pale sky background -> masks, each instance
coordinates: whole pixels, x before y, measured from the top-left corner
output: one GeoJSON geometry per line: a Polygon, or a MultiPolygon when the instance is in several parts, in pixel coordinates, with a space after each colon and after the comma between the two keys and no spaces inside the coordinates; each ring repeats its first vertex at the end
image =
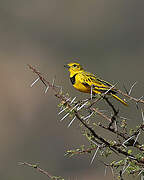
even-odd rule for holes
{"type": "MultiPolygon", "coordinates": [[[[122,90],[124,83],[128,89],[135,81],[139,81],[133,92],[134,96],[139,97],[143,95],[144,89],[144,81],[143,77],[144,71],[144,0],[126,0],[79,0],[75,1],[57,0],[0,0],[0,75],[1,88],[0,103],[0,140],[1,144],[0,149],[0,179],[5,180],[12,180],[39,179],[43,180],[47,178],[31,169],[17,166],[18,161],[39,162],[41,167],[47,170],[52,174],[62,176],[70,180],[92,180],[96,179],[103,180],[104,169],[96,158],[94,162],[90,167],[90,161],[93,156],[77,156],[70,158],[64,157],[65,150],[76,148],[86,142],[75,122],[71,128],[67,129],[68,119],[61,123],[59,122],[60,118],[57,114],[59,110],[57,106],[58,102],[50,90],[45,96],[43,86],[39,82],[35,87],[30,88],[31,82],[35,79],[35,75],[30,72],[26,65],[29,63],[35,66],[42,72],[46,74],[50,81],[56,76],[57,84],[62,85],[65,92],[69,92],[71,96],[78,96],[78,98],[83,98],[88,95],[82,95],[71,87],[69,80],[68,75],[63,66],[66,63],[78,58],[80,63],[88,70],[113,83],[119,82],[119,86],[122,90]]],[[[124,115],[130,118],[129,123],[135,126],[135,122],[140,123],[140,115],[132,104],[129,109],[124,109],[120,106],[124,115]]],[[[112,177],[109,169],[107,179],[112,177]]]]}

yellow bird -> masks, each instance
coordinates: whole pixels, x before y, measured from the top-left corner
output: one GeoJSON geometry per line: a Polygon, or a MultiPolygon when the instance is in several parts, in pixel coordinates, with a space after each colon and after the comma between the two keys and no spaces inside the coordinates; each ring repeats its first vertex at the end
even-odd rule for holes
{"type": "Polygon", "coordinates": [[[120,99],[120,98],[114,94],[118,94],[117,93],[116,89],[112,88],[113,89],[109,90],[112,86],[113,85],[97,77],[93,74],[85,71],[82,66],[79,63],[73,62],[63,66],[69,69],[68,70],[70,73],[70,79],[73,86],[73,87],[82,92],[86,93],[90,93],[92,92],[94,94],[102,94],[108,91],[108,93],[106,94],[110,95],[123,104],[127,106],[127,104],[124,100],[120,99]]]}

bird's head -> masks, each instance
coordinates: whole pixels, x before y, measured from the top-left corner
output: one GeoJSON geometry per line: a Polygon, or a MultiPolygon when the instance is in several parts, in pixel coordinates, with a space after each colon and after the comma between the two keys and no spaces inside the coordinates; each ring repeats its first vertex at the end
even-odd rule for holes
{"type": "Polygon", "coordinates": [[[68,70],[68,71],[73,74],[78,73],[78,72],[83,70],[83,68],[79,63],[73,62],[71,63],[70,63],[66,65],[63,66],[69,69],[68,70]]]}

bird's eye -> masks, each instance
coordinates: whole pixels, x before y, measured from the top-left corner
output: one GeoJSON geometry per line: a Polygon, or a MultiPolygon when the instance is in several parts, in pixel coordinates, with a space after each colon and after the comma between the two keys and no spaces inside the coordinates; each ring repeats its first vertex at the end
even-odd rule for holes
{"type": "Polygon", "coordinates": [[[76,63],[75,65],[74,63],[73,67],[77,67],[76,63]]]}

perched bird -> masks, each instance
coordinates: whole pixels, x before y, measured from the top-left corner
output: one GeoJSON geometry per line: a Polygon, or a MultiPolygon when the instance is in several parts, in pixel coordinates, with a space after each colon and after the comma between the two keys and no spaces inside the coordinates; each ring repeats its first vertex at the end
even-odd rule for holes
{"type": "Polygon", "coordinates": [[[79,63],[73,62],[63,66],[69,69],[68,70],[70,73],[70,79],[73,86],[73,87],[82,92],[87,93],[98,94],[102,94],[108,91],[108,93],[106,94],[110,95],[120,102],[125,105],[127,105],[127,103],[123,100],[116,96],[117,92],[117,90],[113,88],[110,90],[109,90],[112,86],[113,85],[99,78],[93,74],[85,71],[82,66],[79,63]]]}

